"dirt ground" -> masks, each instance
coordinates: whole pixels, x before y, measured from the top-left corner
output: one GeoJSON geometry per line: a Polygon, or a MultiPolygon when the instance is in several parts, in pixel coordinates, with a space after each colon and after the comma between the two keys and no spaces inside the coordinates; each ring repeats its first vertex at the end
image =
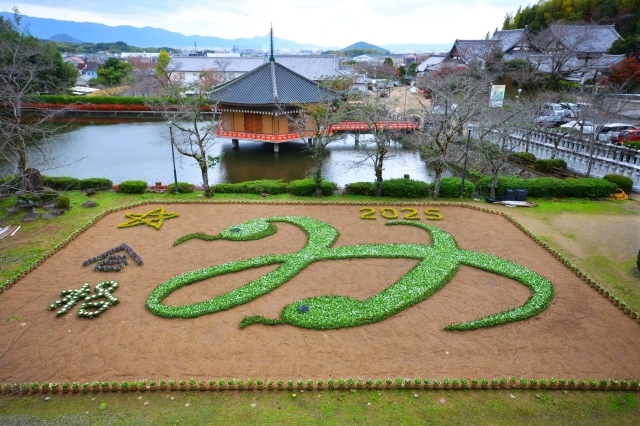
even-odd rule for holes
{"type": "MultiPolygon", "coordinates": [[[[109,214],[0,296],[0,382],[171,379],[263,378],[267,379],[427,377],[431,379],[518,376],[531,378],[640,379],[640,325],[592,289],[504,217],[461,207],[441,207],[442,220],[428,222],[452,234],[461,248],[493,254],[525,266],[553,281],[556,295],[550,307],[532,319],[496,327],[462,332],[444,331],[445,326],[523,305],[530,291],[518,282],[463,265],[452,281],[432,297],[381,322],[350,329],[315,331],[284,325],[273,326],[253,325],[241,330],[238,325],[245,316],[259,315],[276,319],[284,306],[306,297],[335,294],[364,299],[391,285],[416,264],[410,259],[359,259],[321,262],[310,265],[289,282],[266,295],[231,310],[193,319],[164,319],[151,314],[143,305],[153,289],[173,276],[199,268],[264,254],[294,252],[303,246],[307,236],[292,224],[278,223],[278,232],[263,240],[243,242],[192,240],[173,248],[172,243],[180,236],[194,232],[215,234],[232,225],[253,218],[287,215],[309,216],[327,222],[341,233],[336,245],[402,242],[429,243],[428,233],[414,227],[386,226],[383,218],[360,220],[359,206],[213,204],[209,205],[181,204],[162,206],[180,216],[166,221],[160,230],[144,225],[118,230],[126,212],[144,213],[162,205],[149,205],[109,214]],[[114,293],[121,302],[93,320],[77,317],[78,305],[60,318],[46,307],[59,298],[62,290],[79,287],[86,282],[94,286],[104,280],[115,280],[121,285],[114,293]],[[130,245],[144,260],[144,266],[131,264],[118,273],[95,272],[81,262],[123,243],[130,245]]],[[[210,279],[175,291],[165,302],[171,305],[205,300],[244,284],[274,269],[266,267],[210,279]]],[[[426,219],[423,206],[418,208],[422,220],[426,219]]]]}

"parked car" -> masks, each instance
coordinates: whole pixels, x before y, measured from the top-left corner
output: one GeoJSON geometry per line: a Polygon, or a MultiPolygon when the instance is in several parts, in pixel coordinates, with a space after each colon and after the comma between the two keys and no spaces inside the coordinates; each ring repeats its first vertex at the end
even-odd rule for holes
{"type": "Polygon", "coordinates": [[[560,129],[567,130],[574,130],[583,134],[593,134],[596,130],[596,125],[591,122],[580,120],[575,121],[570,121],[560,126],[560,129]]]}
{"type": "Polygon", "coordinates": [[[544,116],[540,116],[533,120],[534,124],[538,126],[545,127],[558,127],[570,121],[568,119],[562,116],[550,115],[546,115],[544,116]]]}
{"type": "Polygon", "coordinates": [[[565,117],[567,113],[565,109],[559,104],[551,103],[543,103],[541,107],[541,113],[542,115],[553,116],[558,116],[565,117]]]}
{"type": "Polygon", "coordinates": [[[607,123],[599,130],[597,138],[599,141],[617,143],[617,137],[620,132],[624,130],[636,129],[639,128],[631,124],[621,123],[607,123]]]}
{"type": "Polygon", "coordinates": [[[561,102],[560,104],[563,109],[564,109],[565,117],[574,118],[580,117],[579,116],[581,111],[580,110],[578,105],[573,103],[561,102]]]}
{"type": "Polygon", "coordinates": [[[616,141],[617,144],[621,145],[625,143],[630,142],[640,141],[640,129],[630,129],[626,130],[622,130],[618,135],[616,141]]]}

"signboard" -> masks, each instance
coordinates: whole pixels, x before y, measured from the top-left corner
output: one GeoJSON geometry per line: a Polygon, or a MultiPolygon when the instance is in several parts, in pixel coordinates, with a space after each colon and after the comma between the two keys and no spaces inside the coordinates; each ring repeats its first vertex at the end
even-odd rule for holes
{"type": "Polygon", "coordinates": [[[504,99],[505,93],[505,85],[492,85],[491,89],[490,98],[490,102],[489,107],[502,107],[504,99]]]}

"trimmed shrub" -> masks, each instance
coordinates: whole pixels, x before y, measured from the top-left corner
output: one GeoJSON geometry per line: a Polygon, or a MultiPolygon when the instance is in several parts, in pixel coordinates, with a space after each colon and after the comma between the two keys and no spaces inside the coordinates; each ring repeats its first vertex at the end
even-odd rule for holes
{"type": "MultiPolygon", "coordinates": [[[[289,182],[289,191],[292,195],[299,196],[315,196],[316,185],[313,179],[308,179],[296,180],[289,182]]],[[[325,196],[332,195],[337,186],[335,183],[329,181],[323,180],[321,184],[322,195],[325,196]]]]}
{"type": "MultiPolygon", "coordinates": [[[[460,196],[460,190],[462,183],[462,179],[458,177],[445,177],[440,180],[439,198],[456,198],[460,196]]],[[[467,179],[465,179],[464,197],[471,197],[475,190],[475,185],[467,179]]],[[[433,182],[430,185],[430,190],[433,191],[435,186],[433,182]]]]}
{"type": "Polygon", "coordinates": [[[79,182],[79,189],[82,190],[92,189],[99,190],[108,190],[112,189],[113,185],[112,181],[106,178],[89,178],[85,179],[81,179],[79,182]]]}
{"type": "Polygon", "coordinates": [[[526,152],[519,152],[514,154],[513,154],[510,159],[511,161],[518,162],[524,164],[532,164],[536,162],[536,158],[534,154],[526,152]]]}
{"type": "MultiPolygon", "coordinates": [[[[520,189],[526,189],[528,197],[540,198],[541,197],[555,197],[596,198],[607,197],[617,189],[617,185],[601,178],[576,178],[562,179],[549,177],[541,178],[524,179],[515,177],[498,177],[498,183],[496,189],[496,195],[505,195],[507,188],[520,189]]],[[[484,196],[488,196],[490,191],[491,177],[486,177],[479,180],[476,184],[476,189],[484,196]]]]}
{"type": "Polygon", "coordinates": [[[43,184],[45,186],[53,189],[62,191],[75,190],[80,190],[80,179],[64,176],[57,177],[47,176],[42,176],[43,184]]]}
{"type": "Polygon", "coordinates": [[[281,180],[256,180],[252,181],[248,181],[239,183],[229,183],[219,184],[214,186],[214,191],[220,193],[243,193],[258,194],[267,193],[271,195],[283,194],[287,193],[287,184],[281,180]]]}
{"type": "Polygon", "coordinates": [[[604,179],[615,184],[626,193],[628,194],[631,192],[633,184],[633,180],[625,176],[614,174],[610,174],[603,176],[603,180],[604,179]]]}
{"type": "Polygon", "coordinates": [[[567,169],[567,165],[565,160],[559,159],[546,159],[542,160],[538,160],[534,162],[534,170],[544,173],[548,173],[552,172],[555,168],[565,170],[567,169]]]}
{"type": "Polygon", "coordinates": [[[640,150],[640,142],[630,142],[624,144],[623,147],[631,149],[640,150]]]}
{"type": "Polygon", "coordinates": [[[62,195],[63,196],[59,196],[53,200],[53,201],[55,208],[60,209],[69,209],[70,205],[70,201],[69,197],[62,195]]]}
{"type": "Polygon", "coordinates": [[[375,191],[376,185],[370,182],[353,182],[355,183],[350,183],[345,186],[345,194],[354,195],[362,195],[371,196],[375,195],[375,191]]]}
{"type": "MultiPolygon", "coordinates": [[[[195,191],[195,185],[189,183],[183,182],[178,182],[178,189],[179,193],[191,193],[195,191]]],[[[167,192],[171,194],[175,194],[175,183],[167,185],[167,192]]]]}
{"type": "Polygon", "coordinates": [[[144,193],[147,187],[147,182],[139,180],[131,180],[129,181],[125,181],[121,182],[118,186],[118,192],[129,194],[140,194],[144,193]]]}
{"type": "Polygon", "coordinates": [[[394,179],[384,180],[382,184],[382,191],[381,195],[385,197],[402,198],[420,198],[427,197],[429,192],[429,185],[422,181],[400,178],[394,179]]]}

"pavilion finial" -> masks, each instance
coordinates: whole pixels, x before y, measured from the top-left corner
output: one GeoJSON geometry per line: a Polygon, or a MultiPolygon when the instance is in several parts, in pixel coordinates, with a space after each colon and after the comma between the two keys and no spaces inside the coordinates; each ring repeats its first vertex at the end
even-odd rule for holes
{"type": "Polygon", "coordinates": [[[274,42],[273,27],[271,23],[270,34],[270,52],[269,61],[271,62],[275,62],[274,53],[274,42]]]}

